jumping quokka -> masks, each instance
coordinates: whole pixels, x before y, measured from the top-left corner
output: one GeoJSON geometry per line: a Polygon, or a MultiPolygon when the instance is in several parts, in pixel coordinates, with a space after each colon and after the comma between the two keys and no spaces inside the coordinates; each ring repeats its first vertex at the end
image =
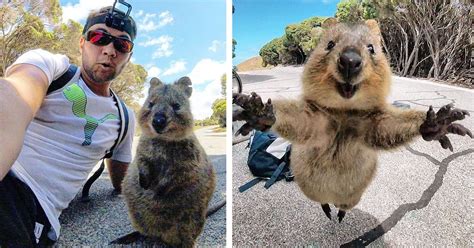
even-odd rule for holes
{"type": "Polygon", "coordinates": [[[127,204],[132,225],[137,231],[111,242],[120,244],[133,242],[140,239],[144,236],[154,238],[168,245],[175,247],[193,247],[196,239],[202,231],[207,216],[224,205],[225,201],[221,201],[218,205],[207,211],[208,204],[215,189],[215,175],[213,167],[209,161],[205,152],[193,132],[193,119],[190,106],[189,98],[192,92],[191,81],[188,77],[183,77],[171,85],[163,84],[157,77],[151,80],[148,98],[139,112],[138,119],[142,132],[137,149],[136,155],[127,172],[122,184],[122,192],[127,204]]]}
{"type": "Polygon", "coordinates": [[[248,122],[238,132],[246,134],[253,128],[264,130],[270,128],[292,142],[291,165],[295,180],[304,194],[309,198],[320,203],[327,217],[331,219],[329,202],[339,208],[338,216],[339,222],[344,218],[346,210],[353,208],[360,200],[363,193],[373,178],[377,167],[377,153],[381,150],[389,150],[405,145],[421,134],[425,140],[438,140],[443,148],[453,150],[446,133],[472,136],[471,132],[461,125],[452,122],[463,119],[469,112],[458,109],[452,109],[452,105],[446,105],[435,114],[431,106],[427,113],[422,111],[397,109],[386,103],[391,81],[391,73],[389,65],[382,51],[380,30],[376,21],[370,19],[364,23],[352,24],[337,23],[336,19],[329,19],[323,25],[326,30],[305,66],[302,78],[302,94],[299,99],[262,102],[259,96],[253,92],[251,96],[234,94],[234,102],[241,106],[244,110],[234,112],[234,120],[244,120],[248,122]]]}

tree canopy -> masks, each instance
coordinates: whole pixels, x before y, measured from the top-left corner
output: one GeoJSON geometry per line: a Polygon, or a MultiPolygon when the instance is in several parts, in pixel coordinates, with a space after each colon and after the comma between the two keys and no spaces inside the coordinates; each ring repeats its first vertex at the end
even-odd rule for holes
{"type": "Polygon", "coordinates": [[[325,18],[319,17],[312,17],[305,20],[300,23],[288,25],[285,29],[285,33],[282,37],[273,39],[262,47],[259,53],[263,61],[263,66],[283,64],[283,65],[300,64],[304,63],[312,51],[316,46],[320,38],[322,28],[320,27],[325,18]]]}
{"type": "MultiPolygon", "coordinates": [[[[340,22],[357,22],[369,19],[377,19],[381,28],[384,51],[389,59],[393,71],[397,74],[403,76],[413,76],[465,82],[468,87],[474,87],[472,68],[474,59],[474,50],[472,44],[472,30],[474,19],[474,6],[467,0],[454,1],[446,0],[343,0],[337,6],[336,16],[340,22]]],[[[320,25],[324,18],[314,17],[297,24],[290,24],[285,29],[285,34],[281,37],[273,39],[260,49],[260,55],[263,60],[263,66],[280,64],[284,65],[304,63],[318,42],[323,30],[320,25]]]]}

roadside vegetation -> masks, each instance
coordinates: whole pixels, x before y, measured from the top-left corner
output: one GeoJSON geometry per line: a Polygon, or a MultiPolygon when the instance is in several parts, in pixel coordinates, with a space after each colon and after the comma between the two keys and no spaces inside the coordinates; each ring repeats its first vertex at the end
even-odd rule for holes
{"type": "MultiPolygon", "coordinates": [[[[474,51],[472,30],[474,17],[473,5],[467,0],[454,1],[442,0],[344,0],[338,4],[335,16],[342,22],[356,22],[371,19],[377,19],[382,31],[384,51],[389,58],[393,72],[397,75],[407,77],[416,77],[442,81],[474,89],[474,51]]],[[[260,49],[260,56],[262,60],[262,66],[291,65],[304,64],[318,42],[323,30],[320,23],[326,19],[323,17],[311,17],[299,23],[288,25],[285,29],[285,34],[270,41],[260,49]]]]}

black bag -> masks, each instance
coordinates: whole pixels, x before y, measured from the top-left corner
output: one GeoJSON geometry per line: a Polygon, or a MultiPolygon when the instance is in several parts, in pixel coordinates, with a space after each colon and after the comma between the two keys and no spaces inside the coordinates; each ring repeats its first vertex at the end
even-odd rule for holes
{"type": "Polygon", "coordinates": [[[239,187],[239,192],[244,192],[258,183],[263,180],[267,180],[264,187],[267,189],[276,182],[284,178],[288,181],[293,181],[293,176],[289,167],[290,163],[290,158],[291,146],[290,142],[278,136],[272,132],[267,132],[255,131],[251,137],[249,143],[250,150],[247,163],[251,172],[256,178],[239,187]]]}

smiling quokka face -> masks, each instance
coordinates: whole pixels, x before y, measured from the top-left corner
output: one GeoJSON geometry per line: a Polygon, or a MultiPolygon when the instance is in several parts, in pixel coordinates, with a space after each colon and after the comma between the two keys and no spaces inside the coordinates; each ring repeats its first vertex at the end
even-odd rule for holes
{"type": "Polygon", "coordinates": [[[390,87],[390,68],[382,50],[380,28],[375,20],[368,20],[362,23],[339,23],[335,18],[329,18],[321,26],[326,29],[306,65],[303,78],[304,96],[306,100],[316,100],[320,105],[332,108],[343,109],[370,109],[384,103],[390,87]]]}
{"type": "Polygon", "coordinates": [[[191,113],[189,98],[192,92],[191,81],[188,77],[182,77],[173,84],[164,84],[157,78],[150,79],[150,87],[147,99],[141,109],[139,115],[139,123],[142,129],[144,135],[163,139],[174,140],[184,138],[192,132],[193,122],[193,117],[191,113]]]}

